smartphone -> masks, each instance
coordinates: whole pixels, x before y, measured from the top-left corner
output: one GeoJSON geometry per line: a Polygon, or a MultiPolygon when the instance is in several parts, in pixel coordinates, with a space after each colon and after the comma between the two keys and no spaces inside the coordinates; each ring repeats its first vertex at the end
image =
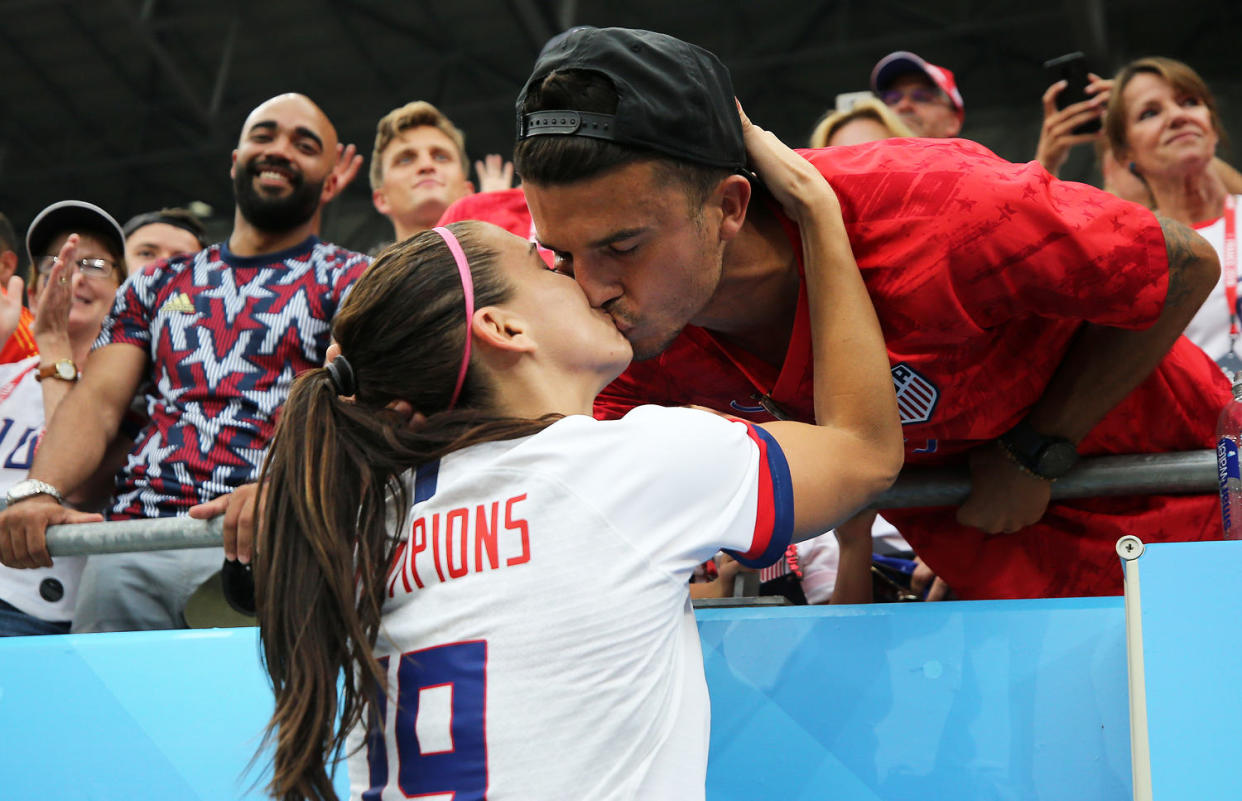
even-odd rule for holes
{"type": "MultiPolygon", "coordinates": [[[[1071,104],[1090,99],[1092,96],[1085,93],[1089,80],[1086,58],[1083,52],[1073,52],[1045,62],[1044,67],[1053,82],[1063,80],[1067,81],[1067,85],[1056,98],[1056,108],[1062,109],[1071,104]]],[[[1103,124],[1100,117],[1079,125],[1072,130],[1072,134],[1086,134],[1098,132],[1103,124]]]]}

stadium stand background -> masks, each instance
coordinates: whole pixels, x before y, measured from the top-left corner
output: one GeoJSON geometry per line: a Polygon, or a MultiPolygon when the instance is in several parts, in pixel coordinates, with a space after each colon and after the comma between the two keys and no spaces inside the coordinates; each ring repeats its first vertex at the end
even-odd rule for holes
{"type": "MultiPolygon", "coordinates": [[[[753,118],[799,146],[838,93],[865,89],[871,66],[886,52],[906,48],[955,71],[967,105],[965,134],[1012,160],[1032,159],[1041,119],[1040,95],[1049,83],[1041,67],[1043,60],[1079,49],[1105,74],[1132,57],[1159,53],[1187,61],[1204,76],[1220,101],[1227,129],[1242,137],[1242,75],[1233,54],[1242,35],[1242,4],[1228,0],[1069,0],[1036,4],[986,0],[834,0],[722,0],[676,3],[642,0],[425,0],[396,4],[381,0],[277,0],[261,3],[183,0],[5,0],[0,4],[0,206],[21,230],[49,200],[76,196],[99,203],[123,219],[136,211],[200,201],[216,209],[207,226],[217,239],[229,231],[233,198],[224,170],[241,119],[256,102],[281,91],[302,91],[314,98],[338,124],[342,139],[369,157],[376,119],[395,105],[417,97],[433,102],[467,133],[470,156],[512,152],[514,98],[544,40],[568,26],[583,24],[646,27],[676,35],[714,50],[730,66],[739,95],[753,118]]],[[[372,209],[364,172],[326,212],[324,238],[361,251],[390,236],[389,224],[372,209]]],[[[1068,179],[1097,181],[1090,153],[1080,147],[1061,173],[1068,179]]],[[[1226,147],[1221,154],[1236,165],[1242,156],[1226,147]]]]}

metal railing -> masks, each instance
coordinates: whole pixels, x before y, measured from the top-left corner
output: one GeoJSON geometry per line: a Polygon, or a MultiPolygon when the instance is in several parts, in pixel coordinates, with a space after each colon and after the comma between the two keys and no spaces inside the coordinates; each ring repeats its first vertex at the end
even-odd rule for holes
{"type": "MultiPolygon", "coordinates": [[[[1084,458],[1066,476],[1052,484],[1053,500],[1088,497],[1153,494],[1204,494],[1217,492],[1217,460],[1212,450],[1173,453],[1112,456],[1084,458]]],[[[48,551],[53,556],[61,556],[221,546],[222,538],[222,518],[205,521],[183,518],[150,519],[52,526],[47,531],[48,551]]],[[[970,493],[970,480],[965,469],[911,467],[904,470],[896,483],[871,505],[878,509],[909,508],[960,505],[970,493]]]]}

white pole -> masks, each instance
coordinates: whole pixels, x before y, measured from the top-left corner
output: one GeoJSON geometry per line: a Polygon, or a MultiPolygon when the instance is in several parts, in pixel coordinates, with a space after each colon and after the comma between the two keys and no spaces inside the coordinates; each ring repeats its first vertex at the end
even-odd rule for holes
{"type": "Polygon", "coordinates": [[[1142,631],[1139,558],[1144,551],[1144,545],[1138,537],[1129,534],[1119,539],[1116,545],[1117,554],[1121,557],[1124,575],[1124,599],[1129,692],[1133,795],[1134,801],[1152,801],[1152,788],[1142,631]]]}

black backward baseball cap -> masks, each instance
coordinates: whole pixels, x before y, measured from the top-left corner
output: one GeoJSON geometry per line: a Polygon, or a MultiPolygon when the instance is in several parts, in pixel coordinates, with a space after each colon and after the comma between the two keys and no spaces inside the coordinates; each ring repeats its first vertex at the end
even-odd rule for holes
{"type": "Polygon", "coordinates": [[[608,140],[620,144],[648,149],[677,159],[738,171],[746,165],[746,155],[730,74],[714,53],[664,34],[635,29],[579,27],[560,34],[546,44],[517,100],[517,141],[540,135],[575,135],[608,140]],[[619,96],[615,115],[564,110],[522,111],[528,92],[554,71],[585,70],[601,73],[611,80],[619,96]]]}

